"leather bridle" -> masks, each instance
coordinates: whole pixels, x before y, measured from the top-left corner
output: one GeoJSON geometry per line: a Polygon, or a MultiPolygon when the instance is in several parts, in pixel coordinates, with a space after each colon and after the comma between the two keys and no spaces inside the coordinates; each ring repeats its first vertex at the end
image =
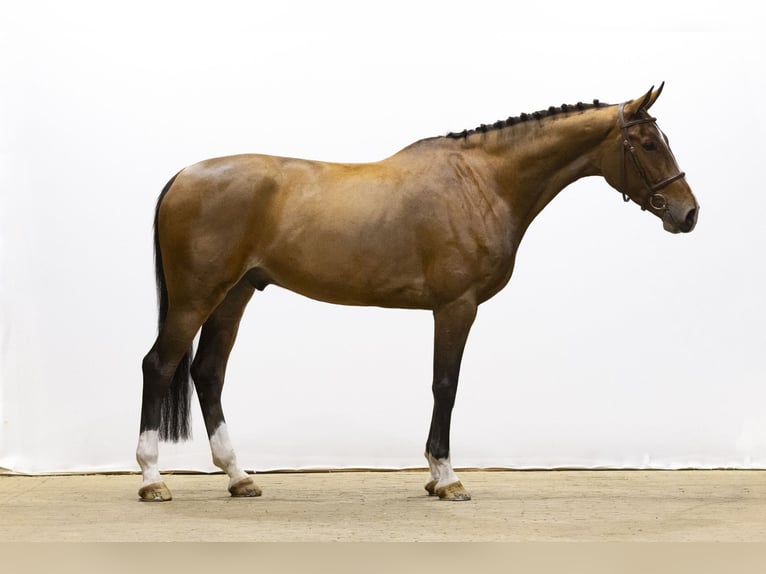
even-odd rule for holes
{"type": "MultiPolygon", "coordinates": [[[[625,156],[629,154],[644,185],[648,192],[643,202],[639,204],[643,211],[650,207],[656,211],[668,211],[667,199],[658,191],[674,182],[685,177],[685,173],[681,171],[674,175],[652,184],[630,139],[629,128],[636,125],[647,123],[656,123],[656,118],[649,116],[636,119],[626,122],[624,115],[624,103],[619,105],[618,110],[622,140],[621,169],[622,189],[626,189],[627,177],[625,156]]],[[[626,203],[631,200],[626,192],[622,191],[623,198],[626,203]]]]}

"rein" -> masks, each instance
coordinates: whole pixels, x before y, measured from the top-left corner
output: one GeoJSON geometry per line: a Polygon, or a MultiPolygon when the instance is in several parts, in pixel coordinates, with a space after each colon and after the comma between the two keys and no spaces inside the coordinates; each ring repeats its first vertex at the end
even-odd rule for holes
{"type": "MultiPolygon", "coordinates": [[[[629,153],[639,175],[648,192],[647,196],[640,205],[643,211],[650,207],[656,211],[667,211],[667,200],[659,191],[674,182],[685,177],[685,173],[681,171],[674,175],[652,184],[636,152],[635,147],[630,140],[629,128],[635,125],[646,123],[656,123],[656,118],[650,116],[633,120],[626,122],[624,115],[624,102],[618,106],[618,114],[622,136],[621,172],[622,182],[622,189],[625,189],[627,176],[626,169],[626,155],[629,153]]],[[[624,201],[628,202],[631,198],[623,190],[622,194],[624,201]]]]}

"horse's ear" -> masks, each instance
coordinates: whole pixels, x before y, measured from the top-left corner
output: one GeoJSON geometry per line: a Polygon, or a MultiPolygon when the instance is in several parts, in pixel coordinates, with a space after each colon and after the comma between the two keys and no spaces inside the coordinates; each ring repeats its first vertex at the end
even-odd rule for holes
{"type": "Polygon", "coordinates": [[[655,102],[659,97],[664,87],[664,80],[656,91],[650,91],[650,95],[648,102],[641,108],[644,110],[649,110],[655,102]]]}
{"type": "Polygon", "coordinates": [[[656,91],[653,85],[646,94],[641,98],[628,102],[625,107],[629,116],[634,116],[638,115],[643,111],[648,111],[660,95],[664,87],[664,81],[656,91]]]}

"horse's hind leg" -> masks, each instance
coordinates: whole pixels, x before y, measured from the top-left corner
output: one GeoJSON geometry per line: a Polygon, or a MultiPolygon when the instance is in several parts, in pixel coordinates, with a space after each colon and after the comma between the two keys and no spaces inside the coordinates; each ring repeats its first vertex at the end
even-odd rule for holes
{"type": "Polygon", "coordinates": [[[254,291],[254,286],[244,277],[229,292],[224,299],[203,325],[198,347],[191,371],[204,419],[212,453],[213,463],[229,475],[229,491],[232,496],[252,497],[261,495],[261,490],[249,476],[238,466],[236,456],[231,444],[221,404],[221,398],[227,362],[236,338],[242,314],[254,291]]]}
{"type": "Polygon", "coordinates": [[[172,499],[171,493],[160,477],[158,462],[158,443],[161,438],[175,441],[188,438],[188,407],[189,387],[187,362],[193,339],[205,316],[198,311],[185,311],[171,310],[163,323],[154,345],[143,361],[143,390],[139,444],[135,455],[142,471],[143,480],[139,495],[143,501],[163,501],[172,499]]]}

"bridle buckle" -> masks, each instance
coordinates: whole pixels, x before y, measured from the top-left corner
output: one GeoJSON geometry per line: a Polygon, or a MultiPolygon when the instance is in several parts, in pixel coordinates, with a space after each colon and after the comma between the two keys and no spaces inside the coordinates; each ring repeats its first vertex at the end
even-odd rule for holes
{"type": "Polygon", "coordinates": [[[662,194],[658,193],[653,193],[649,198],[649,206],[658,211],[667,209],[667,200],[662,194]]]}

